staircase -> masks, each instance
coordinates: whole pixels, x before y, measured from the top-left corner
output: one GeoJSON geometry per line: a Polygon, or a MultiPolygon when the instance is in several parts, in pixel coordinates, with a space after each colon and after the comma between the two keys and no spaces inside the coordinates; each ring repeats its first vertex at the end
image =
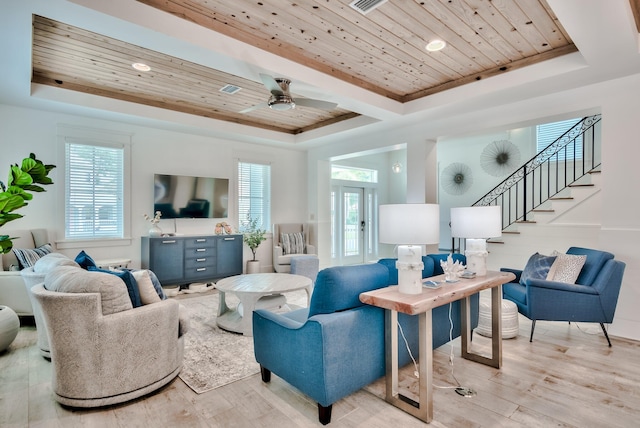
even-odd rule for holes
{"type": "Polygon", "coordinates": [[[491,254],[487,261],[488,268],[496,270],[502,267],[522,267],[532,253],[550,254],[553,250],[564,251],[570,245],[590,247],[596,247],[600,228],[600,213],[601,201],[600,186],[601,172],[599,134],[600,114],[584,118],[555,141],[527,162],[501,183],[477,201],[473,206],[501,205],[502,211],[503,237],[488,241],[488,249],[491,254]]]}

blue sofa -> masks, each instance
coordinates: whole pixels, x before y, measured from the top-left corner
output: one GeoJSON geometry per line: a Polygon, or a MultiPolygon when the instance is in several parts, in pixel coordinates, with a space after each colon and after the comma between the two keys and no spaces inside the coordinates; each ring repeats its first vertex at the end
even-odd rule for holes
{"type": "MultiPolygon", "coordinates": [[[[269,383],[272,372],[317,402],[320,422],[324,424],[330,423],[332,404],[342,398],[358,390],[385,375],[385,342],[384,309],[362,304],[359,299],[360,293],[397,284],[397,273],[394,259],[382,259],[379,263],[333,267],[322,270],[318,275],[309,307],[283,314],[278,314],[263,310],[255,310],[253,316],[253,332],[255,357],[261,368],[262,380],[269,383]]],[[[450,341],[448,305],[433,310],[433,349],[450,341]]],[[[418,318],[399,313],[399,321],[414,356],[418,354],[418,318]]],[[[454,321],[453,338],[460,336],[460,303],[452,303],[452,317],[454,321]]],[[[436,257],[423,256],[425,266],[423,277],[433,276],[436,257]]],[[[479,301],[477,295],[472,297],[471,311],[472,327],[477,327],[479,301]]],[[[407,364],[411,361],[403,341],[399,341],[399,365],[407,364]]]]}

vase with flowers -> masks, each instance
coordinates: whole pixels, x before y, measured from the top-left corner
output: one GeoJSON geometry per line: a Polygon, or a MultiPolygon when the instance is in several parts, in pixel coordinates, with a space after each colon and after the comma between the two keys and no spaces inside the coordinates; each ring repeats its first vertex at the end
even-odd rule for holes
{"type": "Polygon", "coordinates": [[[161,237],[162,235],[162,231],[158,224],[162,215],[161,211],[156,211],[154,217],[151,217],[146,214],[144,214],[144,218],[150,222],[151,226],[149,230],[149,237],[161,237]]]}

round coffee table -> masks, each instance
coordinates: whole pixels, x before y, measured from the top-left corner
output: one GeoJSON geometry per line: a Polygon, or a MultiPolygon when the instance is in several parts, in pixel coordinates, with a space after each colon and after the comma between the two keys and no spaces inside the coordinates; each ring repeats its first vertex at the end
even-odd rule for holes
{"type": "Polygon", "coordinates": [[[306,276],[284,273],[259,273],[233,276],[219,280],[214,287],[220,292],[217,320],[217,325],[221,328],[248,336],[252,336],[252,313],[260,301],[267,302],[271,299],[282,299],[282,293],[304,289],[307,294],[307,301],[309,302],[312,286],[312,280],[306,276]],[[230,309],[226,304],[225,294],[229,292],[234,293],[238,297],[243,308],[242,315],[237,309],[230,309]]]}

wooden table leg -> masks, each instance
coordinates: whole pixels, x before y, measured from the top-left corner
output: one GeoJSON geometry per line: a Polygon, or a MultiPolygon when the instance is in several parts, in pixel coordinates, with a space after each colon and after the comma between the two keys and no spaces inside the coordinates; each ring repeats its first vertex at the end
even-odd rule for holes
{"type": "Polygon", "coordinates": [[[461,322],[462,326],[461,341],[461,354],[463,358],[497,368],[500,368],[502,364],[502,321],[501,317],[502,295],[502,286],[491,287],[491,299],[492,339],[492,348],[491,357],[487,357],[470,351],[471,346],[470,335],[471,326],[470,307],[470,298],[468,297],[460,300],[461,308],[461,322]]]}
{"type": "Polygon", "coordinates": [[[419,396],[417,401],[401,393],[398,386],[399,379],[398,354],[398,311],[385,310],[385,341],[386,363],[386,401],[408,413],[428,423],[433,419],[433,388],[432,384],[433,372],[432,329],[432,312],[429,310],[418,315],[419,329],[419,362],[418,372],[419,396]]]}

